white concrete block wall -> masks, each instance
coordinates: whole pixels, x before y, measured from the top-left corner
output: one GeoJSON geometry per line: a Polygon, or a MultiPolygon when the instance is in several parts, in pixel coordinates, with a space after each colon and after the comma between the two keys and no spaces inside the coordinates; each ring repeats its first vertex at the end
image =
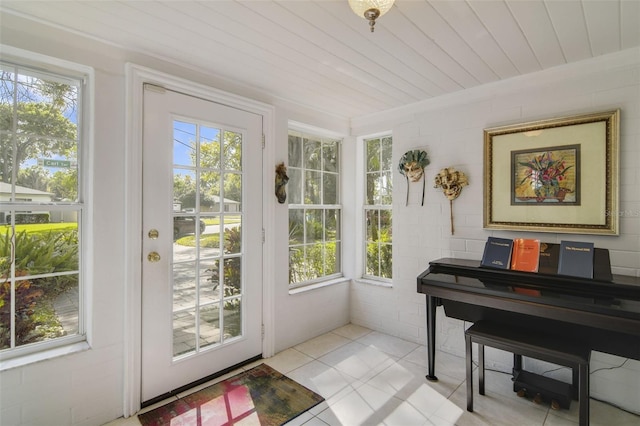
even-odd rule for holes
{"type": "MultiPolygon", "coordinates": [[[[351,293],[351,321],[420,343],[426,343],[425,296],[416,292],[416,276],[428,267],[428,261],[443,257],[481,259],[487,236],[537,238],[550,242],[571,239],[594,242],[596,246],[609,249],[614,273],[640,277],[640,134],[640,50],[634,50],[488,85],[404,108],[382,115],[353,119],[352,132],[360,135],[392,129],[394,140],[394,165],[408,149],[427,149],[431,164],[426,168],[427,186],[424,206],[420,206],[418,183],[411,184],[409,205],[405,207],[406,181],[397,171],[394,177],[394,278],[392,288],[375,287],[361,282],[354,282],[351,293]],[[500,125],[614,109],[621,109],[620,143],[620,236],[607,236],[499,231],[483,229],[483,129],[500,125]],[[440,190],[433,188],[433,178],[440,169],[451,165],[468,175],[470,184],[454,202],[455,234],[450,234],[449,203],[440,190]]],[[[640,361],[629,360],[620,368],[598,371],[592,375],[591,390],[593,396],[635,411],[640,407],[640,361]]],[[[464,356],[463,322],[445,317],[442,308],[438,308],[437,347],[460,356],[464,356]]],[[[501,351],[490,351],[486,364],[509,371],[512,361],[511,355],[501,351]]],[[[625,359],[594,352],[592,368],[621,365],[625,359]]],[[[527,361],[528,368],[541,372],[549,370],[548,365],[527,361]]]]}

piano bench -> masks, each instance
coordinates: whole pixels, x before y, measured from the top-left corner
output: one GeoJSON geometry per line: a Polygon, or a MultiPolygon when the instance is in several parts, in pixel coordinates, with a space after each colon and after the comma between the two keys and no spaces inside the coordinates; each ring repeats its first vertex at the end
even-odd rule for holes
{"type": "Polygon", "coordinates": [[[465,331],[467,402],[467,410],[473,413],[473,398],[472,343],[477,343],[479,348],[479,361],[478,365],[479,375],[479,394],[485,395],[484,380],[484,345],[507,351],[516,355],[525,356],[569,367],[578,372],[579,425],[584,426],[589,425],[589,366],[591,349],[586,343],[565,338],[542,334],[513,326],[481,321],[475,323],[465,331]]]}

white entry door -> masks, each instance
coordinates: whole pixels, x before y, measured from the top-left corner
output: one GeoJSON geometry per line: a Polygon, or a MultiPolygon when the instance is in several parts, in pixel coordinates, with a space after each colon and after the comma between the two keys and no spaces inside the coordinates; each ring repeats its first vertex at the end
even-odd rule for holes
{"type": "Polygon", "coordinates": [[[262,182],[262,116],[154,86],[145,85],[144,96],[143,156],[142,317],[142,401],[145,402],[261,354],[262,344],[262,182]]]}

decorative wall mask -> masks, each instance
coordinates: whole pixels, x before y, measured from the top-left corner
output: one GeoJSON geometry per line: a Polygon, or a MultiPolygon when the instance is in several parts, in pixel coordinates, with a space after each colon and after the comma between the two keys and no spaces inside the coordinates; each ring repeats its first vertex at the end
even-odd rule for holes
{"type": "Polygon", "coordinates": [[[287,171],[286,167],[283,162],[276,166],[275,185],[275,194],[279,203],[282,204],[286,201],[286,185],[290,178],[286,175],[287,171]]]}
{"type": "Polygon", "coordinates": [[[421,178],[423,182],[422,199],[421,205],[424,205],[425,184],[424,169],[430,162],[426,151],[420,150],[412,150],[405,153],[400,159],[398,168],[401,174],[405,176],[407,183],[407,192],[405,205],[408,205],[409,191],[409,182],[418,182],[421,178]]]}
{"type": "Polygon", "coordinates": [[[453,200],[459,196],[463,187],[468,185],[468,180],[466,176],[463,172],[457,171],[454,168],[450,167],[441,170],[435,177],[435,188],[442,188],[444,195],[450,200],[450,212],[451,234],[454,235],[453,208],[453,200]]]}

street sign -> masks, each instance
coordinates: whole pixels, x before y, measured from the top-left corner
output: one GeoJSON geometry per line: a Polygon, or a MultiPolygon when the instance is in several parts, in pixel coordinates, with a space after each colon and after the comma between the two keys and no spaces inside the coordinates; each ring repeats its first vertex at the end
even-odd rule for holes
{"type": "Polygon", "coordinates": [[[38,165],[45,167],[66,168],[73,168],[77,167],[77,162],[73,161],[65,160],[41,159],[38,159],[38,165]]]}

